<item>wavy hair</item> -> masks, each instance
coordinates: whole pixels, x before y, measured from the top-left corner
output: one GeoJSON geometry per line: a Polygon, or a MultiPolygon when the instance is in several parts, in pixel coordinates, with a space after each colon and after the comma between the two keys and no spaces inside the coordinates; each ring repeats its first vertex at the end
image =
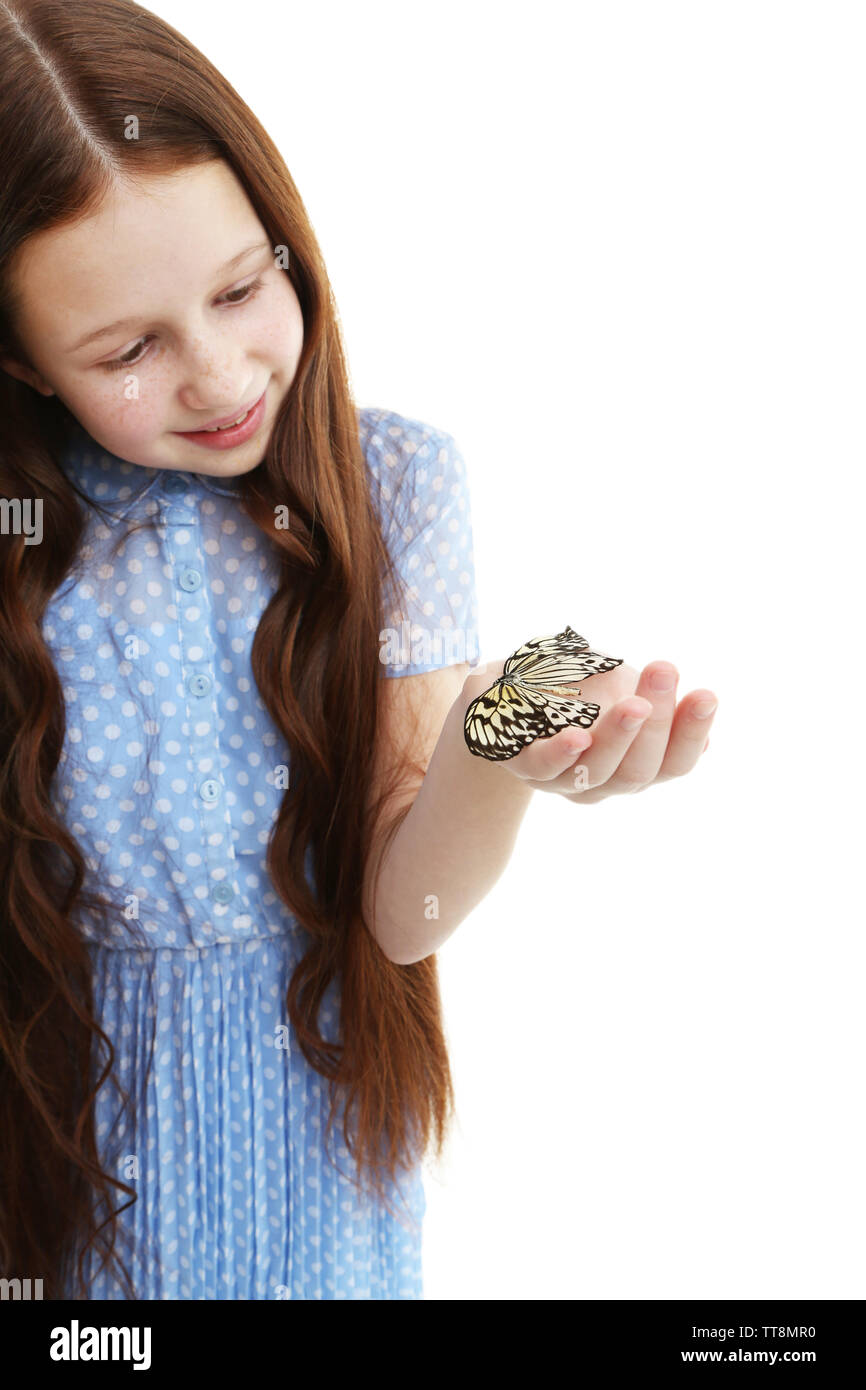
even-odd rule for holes
{"type": "MultiPolygon", "coordinates": [[[[260,464],[241,479],[240,504],[278,552],[280,581],[254,635],[251,660],[258,691],[290,748],[292,774],[267,849],[272,885],[306,932],[307,950],[294,969],[285,1004],[307,1063],[331,1082],[326,1141],[339,1111],[357,1183],[383,1195],[385,1181],[419,1160],[432,1143],[440,1156],[454,1099],[442,1022],[436,957],[398,966],[379,948],[363,912],[362,884],[374,850],[374,825],[383,825],[383,853],[408,808],[379,820],[382,806],[411,762],[408,748],[393,749],[381,795],[373,801],[374,753],[383,722],[379,640],[386,604],[399,599],[395,569],[371,495],[331,287],[303,203],[274,143],[233,88],[193,45],[160,18],[126,0],[0,0],[0,147],[4,164],[0,203],[0,350],[26,363],[16,331],[15,255],[31,235],[91,215],[116,183],[221,158],[237,176],[273,245],[289,248],[287,273],[302,307],[303,352],[260,464]],[[317,1012],[334,979],[340,988],[340,1041],[322,1036],[317,1012]],[[288,505],[293,529],[276,529],[273,520],[278,505],[288,505]],[[139,139],[123,136],[129,111],[139,117],[139,139]]],[[[114,1075],[114,1047],[95,1016],[91,957],[77,924],[82,911],[117,921],[114,895],[97,881],[51,796],[67,729],[63,689],[40,626],[47,604],[78,559],[87,505],[60,465],[72,418],[61,402],[0,371],[0,497],[42,499],[46,544],[28,546],[20,534],[0,538],[0,1273],[7,1278],[38,1270],[47,1298],[61,1297],[74,1266],[77,1296],[85,1297],[84,1255],[90,1248],[121,1274],[131,1297],[136,1295],[117,1251],[118,1214],[137,1199],[135,1189],[102,1165],[93,1123],[96,1093],[114,1075]]]]}

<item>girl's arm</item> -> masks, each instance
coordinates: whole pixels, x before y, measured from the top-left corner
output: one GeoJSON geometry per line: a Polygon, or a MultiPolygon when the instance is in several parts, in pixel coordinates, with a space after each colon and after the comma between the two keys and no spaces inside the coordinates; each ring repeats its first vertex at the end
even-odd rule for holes
{"type": "MultiPolygon", "coordinates": [[[[422,780],[409,778],[381,815],[378,849],[370,857],[366,897],[367,919],[382,950],[397,964],[410,964],[435,952],[494,885],[508,862],[533,789],[530,785],[471,755],[463,738],[463,714],[468,703],[468,664],[461,664],[422,675],[388,679],[385,743],[386,757],[409,736],[412,756],[427,768],[422,780]],[[382,843],[396,819],[400,824],[382,856],[382,843]],[[370,898],[375,887],[375,906],[370,898]]],[[[469,681],[486,689],[494,675],[475,676],[469,681]]]]}

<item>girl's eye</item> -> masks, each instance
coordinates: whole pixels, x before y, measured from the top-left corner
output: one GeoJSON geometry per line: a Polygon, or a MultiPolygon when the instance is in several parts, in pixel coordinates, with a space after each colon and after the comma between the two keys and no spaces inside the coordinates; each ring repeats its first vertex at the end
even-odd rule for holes
{"type": "Polygon", "coordinates": [[[120,357],[101,364],[105,370],[118,370],[124,367],[129,367],[137,364],[141,357],[131,355],[135,353],[147,343],[146,336],[133,346],[127,353],[120,357]]]}
{"type": "MultiPolygon", "coordinates": [[[[118,370],[136,365],[143,360],[140,349],[145,346],[153,335],[146,335],[122,356],[101,364],[104,369],[110,371],[118,370]]],[[[240,305],[248,303],[258,292],[262,285],[262,277],[260,275],[246,285],[228,293],[221,298],[230,305],[240,305]]]]}
{"type": "Polygon", "coordinates": [[[237,303],[246,302],[254,296],[262,285],[262,277],[259,275],[247,284],[234,291],[228,292],[223,298],[230,303],[237,303]],[[240,300],[234,296],[241,296],[240,300]]]}

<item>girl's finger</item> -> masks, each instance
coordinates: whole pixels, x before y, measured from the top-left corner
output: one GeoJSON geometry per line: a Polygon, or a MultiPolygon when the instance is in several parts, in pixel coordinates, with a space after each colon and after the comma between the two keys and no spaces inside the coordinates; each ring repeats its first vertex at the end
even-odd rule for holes
{"type": "Polygon", "coordinates": [[[610,790],[629,790],[648,785],[655,780],[665,757],[676,707],[676,689],[679,676],[675,667],[669,662],[651,663],[645,668],[640,678],[635,694],[650,702],[651,713],[635,736],[610,780],[610,790]]]}
{"type": "MultiPolygon", "coordinates": [[[[605,714],[594,727],[592,745],[589,751],[581,756],[579,766],[584,769],[584,786],[594,788],[608,781],[618,769],[626,752],[652,712],[652,704],[647,700],[637,696],[630,696],[620,702],[605,714]]],[[[574,791],[573,776],[569,776],[569,791],[574,791]]]]}
{"type": "Polygon", "coordinates": [[[593,740],[590,732],[578,727],[569,727],[546,739],[537,739],[504,764],[513,774],[523,779],[546,784],[544,789],[549,789],[578,756],[591,746],[593,740]]]}
{"type": "Polygon", "coordinates": [[[676,713],[666,755],[659,771],[657,781],[683,775],[692,769],[708,744],[707,730],[711,726],[718,701],[711,691],[696,691],[682,701],[676,713]]]}

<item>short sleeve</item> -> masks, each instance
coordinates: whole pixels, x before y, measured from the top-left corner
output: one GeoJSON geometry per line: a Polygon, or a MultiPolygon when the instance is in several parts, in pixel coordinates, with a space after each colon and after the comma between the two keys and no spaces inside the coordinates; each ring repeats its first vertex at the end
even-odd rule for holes
{"type": "Polygon", "coordinates": [[[464,460],[454,438],[445,431],[391,412],[369,409],[361,412],[361,437],[373,495],[400,592],[386,591],[379,653],[383,676],[414,675],[465,662],[474,665],[479,661],[478,609],[475,576],[470,495],[464,460]]]}

